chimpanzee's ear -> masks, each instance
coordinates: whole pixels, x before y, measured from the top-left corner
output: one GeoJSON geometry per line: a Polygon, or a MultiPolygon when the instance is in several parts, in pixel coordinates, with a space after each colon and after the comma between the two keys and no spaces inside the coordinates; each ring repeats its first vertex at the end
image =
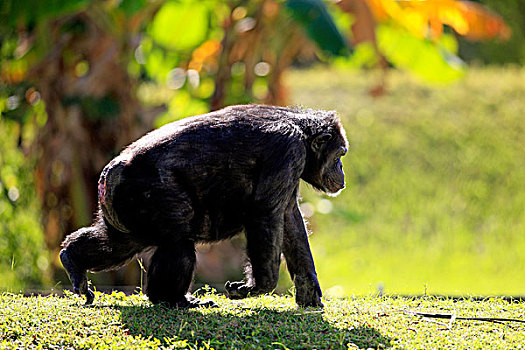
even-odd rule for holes
{"type": "Polygon", "coordinates": [[[318,135],[312,140],[311,147],[314,152],[318,152],[322,146],[332,138],[332,135],[329,133],[323,133],[318,135]]]}

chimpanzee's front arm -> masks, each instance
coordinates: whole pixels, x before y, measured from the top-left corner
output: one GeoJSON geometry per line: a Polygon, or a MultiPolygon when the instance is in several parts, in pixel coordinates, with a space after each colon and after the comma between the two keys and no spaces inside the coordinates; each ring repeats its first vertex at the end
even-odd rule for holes
{"type": "Polygon", "coordinates": [[[296,301],[298,305],[305,306],[322,307],[321,299],[322,293],[318,281],[313,259],[308,241],[308,237],[304,221],[295,199],[285,213],[284,222],[284,228],[283,251],[287,266],[291,277],[294,282],[296,291],[296,301]]]}
{"type": "Polygon", "coordinates": [[[305,163],[305,150],[303,144],[295,140],[291,143],[286,143],[289,139],[273,141],[273,145],[280,145],[260,166],[260,172],[252,200],[246,211],[245,225],[247,242],[247,251],[251,266],[247,272],[245,282],[227,282],[225,288],[231,298],[243,298],[249,295],[263,294],[273,291],[277,285],[279,275],[280,257],[283,250],[283,239],[285,228],[286,213],[290,202],[296,199],[296,192],[305,163]]]}

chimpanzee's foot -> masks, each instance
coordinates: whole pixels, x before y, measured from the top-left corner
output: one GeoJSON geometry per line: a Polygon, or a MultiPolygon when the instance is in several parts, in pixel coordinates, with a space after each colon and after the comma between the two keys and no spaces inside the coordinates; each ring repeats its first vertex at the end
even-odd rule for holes
{"type": "Polygon", "coordinates": [[[229,298],[232,299],[242,299],[248,297],[249,294],[252,294],[253,287],[248,286],[245,282],[233,282],[227,281],[225,284],[225,289],[229,298]]]}
{"type": "Polygon", "coordinates": [[[86,275],[86,271],[78,268],[70,258],[66,247],[60,251],[60,259],[67,273],[69,278],[72,283],[74,292],[79,295],[86,295],[86,305],[91,304],[94,299],[94,293],[89,289],[86,275]]]}
{"type": "Polygon", "coordinates": [[[216,308],[219,306],[213,301],[203,301],[188,294],[187,296],[186,294],[186,299],[190,305],[186,306],[189,308],[201,307],[212,308],[216,308]]]}

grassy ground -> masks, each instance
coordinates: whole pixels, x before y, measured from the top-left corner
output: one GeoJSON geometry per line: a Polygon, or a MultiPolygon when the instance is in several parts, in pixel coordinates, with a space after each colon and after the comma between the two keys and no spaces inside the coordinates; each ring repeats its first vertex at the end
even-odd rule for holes
{"type": "Polygon", "coordinates": [[[495,298],[481,302],[425,299],[413,300],[385,297],[381,298],[365,297],[354,299],[325,299],[325,309],[298,309],[290,297],[266,296],[238,301],[231,301],[220,295],[206,294],[203,299],[214,300],[220,308],[210,309],[176,310],[152,305],[141,295],[125,296],[121,293],[102,295],[98,293],[94,306],[82,306],[83,300],[76,296],[23,297],[19,295],[6,294],[0,295],[0,349],[137,349],[179,348],[200,349],[262,348],[267,349],[324,349],[369,348],[378,349],[391,348],[414,349],[446,348],[453,349],[519,348],[525,346],[525,325],[521,323],[492,323],[476,321],[433,322],[413,315],[406,311],[416,311],[453,314],[459,317],[490,317],[525,318],[524,304],[510,303],[495,298]]]}
{"type": "Polygon", "coordinates": [[[316,209],[310,225],[314,233],[311,239],[321,284],[328,294],[337,295],[367,294],[381,288],[388,293],[425,293],[497,295],[525,295],[525,83],[525,70],[517,68],[471,69],[463,80],[445,87],[428,87],[399,72],[390,73],[387,94],[375,100],[366,93],[374,81],[372,73],[324,69],[294,71],[286,77],[293,102],[314,108],[335,109],[342,115],[351,145],[351,151],[343,161],[349,186],[339,197],[328,202],[305,187],[303,193],[308,209],[316,209]]]}

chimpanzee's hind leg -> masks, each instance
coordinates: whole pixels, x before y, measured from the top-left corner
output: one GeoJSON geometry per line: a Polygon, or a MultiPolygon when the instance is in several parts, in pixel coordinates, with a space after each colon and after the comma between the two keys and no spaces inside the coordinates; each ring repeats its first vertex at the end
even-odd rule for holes
{"type": "Polygon", "coordinates": [[[67,236],[62,244],[63,248],[60,253],[60,258],[62,263],[68,274],[73,286],[74,292],[82,295],[86,295],[86,304],[91,304],[94,298],[94,294],[88,287],[86,271],[99,272],[114,269],[124,265],[136,255],[147,247],[137,240],[132,233],[123,233],[107,227],[103,220],[99,219],[93,226],[82,228],[67,236]]]}
{"type": "Polygon", "coordinates": [[[147,274],[146,293],[152,303],[164,303],[172,307],[184,307],[215,306],[214,302],[202,302],[188,294],[187,294],[193,279],[195,265],[196,261],[195,246],[193,241],[185,239],[180,240],[159,246],[153,254],[147,274]]]}

